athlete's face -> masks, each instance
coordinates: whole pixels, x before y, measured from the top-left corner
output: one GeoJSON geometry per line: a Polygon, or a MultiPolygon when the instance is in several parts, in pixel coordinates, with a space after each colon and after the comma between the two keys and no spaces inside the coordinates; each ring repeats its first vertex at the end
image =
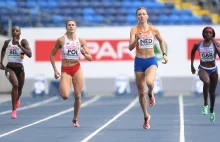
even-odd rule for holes
{"type": "Polygon", "coordinates": [[[73,21],[69,21],[67,24],[66,29],[68,33],[75,33],[76,29],[76,23],[73,21]]]}
{"type": "Polygon", "coordinates": [[[19,37],[21,33],[20,28],[18,26],[14,26],[12,29],[12,36],[15,37],[19,37]]]}
{"type": "Polygon", "coordinates": [[[138,10],[136,15],[139,22],[140,23],[146,22],[148,18],[148,15],[146,10],[144,9],[140,9],[138,10]]]}
{"type": "Polygon", "coordinates": [[[213,31],[209,28],[207,28],[204,32],[204,38],[207,40],[211,40],[213,37],[213,31]]]}

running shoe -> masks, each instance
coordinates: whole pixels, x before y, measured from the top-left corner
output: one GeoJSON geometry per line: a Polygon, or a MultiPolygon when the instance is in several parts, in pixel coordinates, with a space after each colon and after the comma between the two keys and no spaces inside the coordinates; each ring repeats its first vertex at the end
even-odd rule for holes
{"type": "Polygon", "coordinates": [[[20,107],[20,100],[19,98],[16,104],[16,108],[20,107]]]}
{"type": "Polygon", "coordinates": [[[16,119],[17,115],[16,114],[16,110],[12,110],[11,117],[12,119],[16,119]]]}
{"type": "Polygon", "coordinates": [[[80,127],[80,126],[77,120],[73,120],[72,122],[74,127],[80,127]]]}
{"type": "Polygon", "coordinates": [[[208,113],[208,105],[204,106],[203,105],[202,113],[203,115],[207,115],[208,113]]]}
{"type": "Polygon", "coordinates": [[[155,104],[155,99],[154,95],[150,95],[152,96],[149,96],[148,102],[150,107],[153,107],[155,104]]]}
{"type": "Polygon", "coordinates": [[[213,112],[214,113],[210,113],[210,122],[214,122],[215,120],[215,113],[213,112]]]}
{"type": "Polygon", "coordinates": [[[152,116],[148,115],[148,118],[145,118],[143,126],[144,129],[150,129],[150,125],[149,122],[151,117],[152,116]]]}

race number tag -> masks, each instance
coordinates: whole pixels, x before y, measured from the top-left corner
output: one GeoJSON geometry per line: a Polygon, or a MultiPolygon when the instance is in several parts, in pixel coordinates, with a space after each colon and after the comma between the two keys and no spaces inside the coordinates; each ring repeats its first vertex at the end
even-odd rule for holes
{"type": "Polygon", "coordinates": [[[151,35],[143,35],[141,39],[138,40],[140,49],[151,48],[153,48],[154,42],[154,37],[151,35]]]}
{"type": "Polygon", "coordinates": [[[207,49],[209,50],[206,49],[200,50],[200,57],[203,62],[207,62],[214,61],[215,60],[214,53],[214,49],[212,48],[207,49]]]}
{"type": "Polygon", "coordinates": [[[67,43],[66,46],[66,54],[65,55],[67,59],[78,59],[79,56],[80,46],[79,42],[70,42],[72,43],[67,43]]]}

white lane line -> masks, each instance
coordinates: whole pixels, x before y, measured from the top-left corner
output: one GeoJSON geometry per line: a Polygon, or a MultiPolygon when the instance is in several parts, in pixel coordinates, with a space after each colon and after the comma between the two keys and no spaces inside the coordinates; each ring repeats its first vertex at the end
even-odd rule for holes
{"type": "MultiPolygon", "coordinates": [[[[52,97],[43,101],[39,102],[29,105],[21,107],[15,110],[19,111],[28,109],[40,106],[54,101],[58,99],[60,97],[56,96],[53,96],[55,97],[52,97]]],[[[8,110],[6,111],[0,112],[0,115],[2,115],[6,114],[11,113],[12,110],[8,110]]]]}
{"type": "Polygon", "coordinates": [[[114,121],[125,113],[134,106],[135,106],[135,105],[138,101],[138,97],[136,97],[127,107],[120,112],[114,117],[102,126],[87,137],[80,142],[87,142],[93,137],[97,134],[103,129],[113,122],[114,121]]]}
{"type": "Polygon", "coordinates": [[[11,99],[11,97],[1,97],[0,95],[0,100],[1,98],[0,103],[1,104],[7,102],[9,102],[11,99]]]}
{"type": "Polygon", "coordinates": [[[184,109],[183,105],[184,107],[183,102],[183,96],[181,95],[180,94],[178,98],[179,102],[179,106],[180,118],[180,137],[179,141],[181,142],[185,142],[184,126],[184,109]]]}
{"type": "MultiPolygon", "coordinates": [[[[24,126],[13,130],[6,133],[0,135],[0,138],[16,132],[18,131],[29,127],[40,123],[56,117],[57,117],[66,113],[72,112],[74,109],[73,107],[70,108],[65,110],[50,116],[35,122],[24,126]]],[[[95,102],[101,98],[100,96],[96,96],[91,99],[85,102],[80,106],[83,107],[84,107],[90,104],[95,102]]]]}

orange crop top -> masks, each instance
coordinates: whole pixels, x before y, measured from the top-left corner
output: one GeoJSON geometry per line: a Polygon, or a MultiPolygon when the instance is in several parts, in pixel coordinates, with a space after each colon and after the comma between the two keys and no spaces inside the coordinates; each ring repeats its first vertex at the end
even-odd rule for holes
{"type": "Polygon", "coordinates": [[[154,43],[155,33],[152,26],[150,24],[147,31],[142,31],[139,25],[137,25],[137,31],[135,35],[136,38],[139,32],[142,32],[142,36],[138,41],[137,45],[136,46],[136,50],[149,48],[153,48],[154,47],[154,43]]]}

